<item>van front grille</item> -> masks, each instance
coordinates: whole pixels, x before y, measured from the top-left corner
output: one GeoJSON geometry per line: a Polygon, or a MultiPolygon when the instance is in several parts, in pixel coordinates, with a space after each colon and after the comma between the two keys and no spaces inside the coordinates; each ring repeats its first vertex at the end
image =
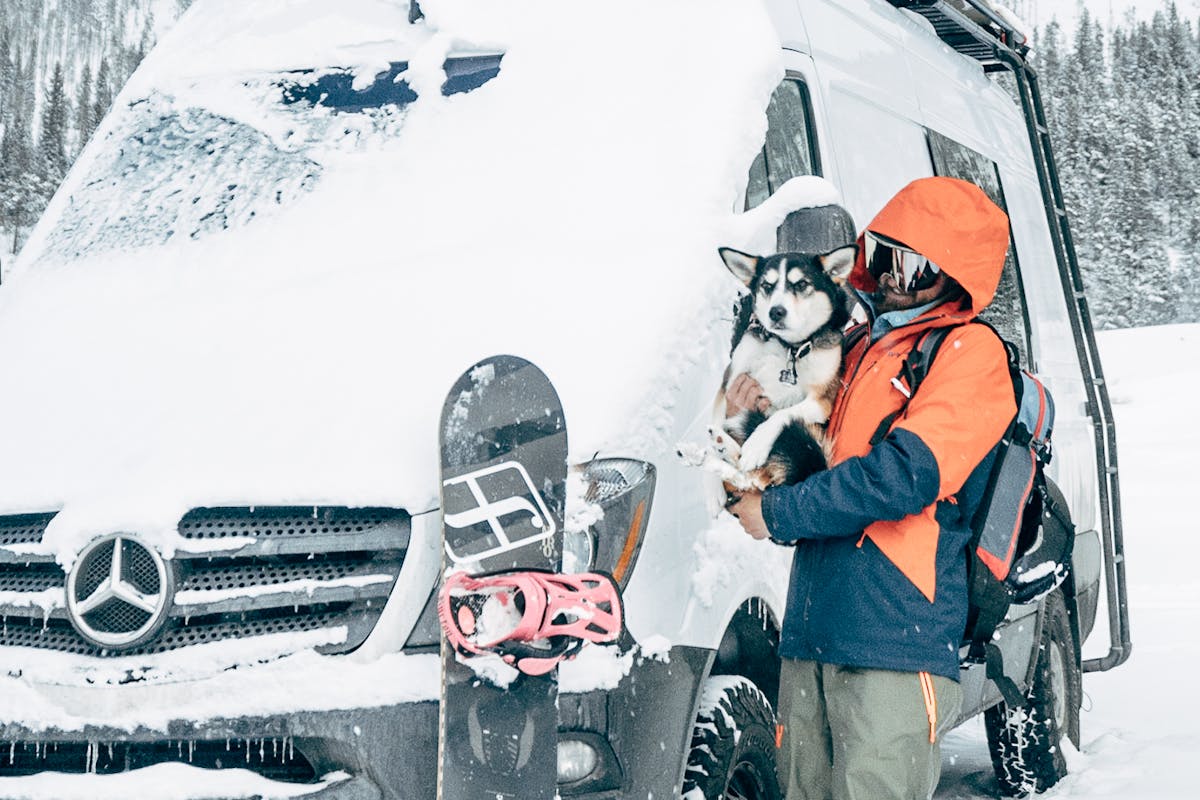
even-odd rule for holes
{"type": "MultiPolygon", "coordinates": [[[[77,633],[71,622],[66,600],[67,577],[51,555],[31,553],[54,514],[0,517],[0,646],[41,648],[101,657],[158,653],[203,643],[281,633],[329,630],[322,652],[345,652],[358,646],[370,634],[395,584],[408,547],[411,530],[409,515],[399,509],[328,507],[197,508],[183,517],[177,529],[185,541],[167,564],[175,584],[166,622],[156,635],[135,647],[116,650],[102,649],[77,633]]],[[[117,601],[89,610],[86,621],[91,627],[114,633],[137,630],[149,615],[117,601]]],[[[130,548],[123,567],[145,591],[161,590],[153,563],[141,548],[130,548]]],[[[105,580],[111,559],[102,551],[76,579],[76,596],[85,597],[105,580]]]]}

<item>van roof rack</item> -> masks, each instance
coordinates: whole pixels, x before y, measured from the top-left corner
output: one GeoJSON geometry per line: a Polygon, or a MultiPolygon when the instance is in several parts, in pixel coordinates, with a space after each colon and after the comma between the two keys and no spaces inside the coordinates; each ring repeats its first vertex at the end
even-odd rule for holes
{"type": "Polygon", "coordinates": [[[981,62],[987,72],[1006,70],[1010,67],[999,59],[997,47],[1024,61],[1029,49],[1027,36],[1002,15],[989,0],[888,0],[893,6],[909,10],[922,16],[931,23],[939,38],[959,52],[981,62]]]}
{"type": "Polygon", "coordinates": [[[1027,60],[1029,45],[1026,35],[1014,26],[1010,17],[988,0],[887,0],[892,6],[917,13],[929,21],[938,37],[958,52],[979,61],[986,73],[1011,71],[1015,79],[1015,89],[1022,107],[1055,252],[1075,344],[1082,366],[1089,415],[1092,419],[1096,450],[1105,580],[1109,618],[1110,649],[1107,655],[1082,661],[1083,672],[1105,671],[1126,661],[1131,649],[1125,575],[1123,536],[1115,430],[1112,409],[1094,335],[1088,305],[1067,216],[1036,72],[1027,60]]]}

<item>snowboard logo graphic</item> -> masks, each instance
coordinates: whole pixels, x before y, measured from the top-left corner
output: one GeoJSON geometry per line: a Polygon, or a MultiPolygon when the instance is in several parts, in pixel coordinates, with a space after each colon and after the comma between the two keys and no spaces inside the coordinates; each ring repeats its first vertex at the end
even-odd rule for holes
{"type": "Polygon", "coordinates": [[[524,466],[516,461],[507,461],[445,480],[442,485],[445,498],[459,497],[459,501],[445,506],[467,510],[443,515],[446,527],[462,530],[486,526],[486,533],[476,538],[465,539],[478,548],[470,551],[455,552],[448,540],[445,544],[446,553],[455,564],[479,560],[551,539],[557,532],[556,522],[524,466]]]}

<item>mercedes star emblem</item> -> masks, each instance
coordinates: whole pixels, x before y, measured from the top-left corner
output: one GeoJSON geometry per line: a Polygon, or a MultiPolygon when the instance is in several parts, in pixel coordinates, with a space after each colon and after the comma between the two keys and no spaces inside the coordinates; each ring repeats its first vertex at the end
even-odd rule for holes
{"type": "Polygon", "coordinates": [[[112,650],[123,650],[139,646],[157,633],[166,618],[174,592],[174,576],[159,553],[135,535],[115,533],[94,540],[81,551],[67,579],[66,596],[70,621],[81,636],[97,646],[112,650]]]}

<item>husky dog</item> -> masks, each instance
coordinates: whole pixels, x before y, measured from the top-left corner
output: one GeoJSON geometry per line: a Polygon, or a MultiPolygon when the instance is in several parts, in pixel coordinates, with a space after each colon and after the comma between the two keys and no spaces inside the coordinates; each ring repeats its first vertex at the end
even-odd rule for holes
{"type": "Polygon", "coordinates": [[[720,427],[709,428],[711,441],[706,447],[680,446],[680,455],[685,461],[714,471],[725,481],[727,493],[797,482],[826,467],[827,455],[824,431],[838,387],[842,354],[842,330],[849,318],[842,286],[854,263],[858,247],[850,245],[822,254],[791,252],[762,258],[725,247],[719,251],[730,272],[749,289],[750,296],[736,325],[730,364],[725,374],[718,403],[723,409],[725,393],[733,379],[744,373],[757,380],[769,405],[765,410],[746,410],[726,419],[720,427]]]}

